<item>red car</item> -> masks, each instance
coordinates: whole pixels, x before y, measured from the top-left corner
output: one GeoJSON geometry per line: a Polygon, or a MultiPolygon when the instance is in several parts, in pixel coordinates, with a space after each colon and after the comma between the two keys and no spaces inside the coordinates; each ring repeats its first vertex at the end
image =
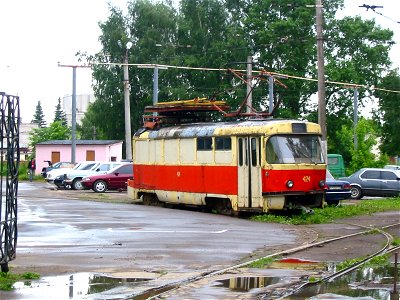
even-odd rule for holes
{"type": "Polygon", "coordinates": [[[127,190],[127,180],[133,178],[133,163],[128,163],[126,164],[120,165],[112,169],[106,173],[102,174],[91,175],[83,178],[81,182],[84,187],[88,189],[93,189],[93,191],[100,193],[104,192],[107,190],[127,190]]]}

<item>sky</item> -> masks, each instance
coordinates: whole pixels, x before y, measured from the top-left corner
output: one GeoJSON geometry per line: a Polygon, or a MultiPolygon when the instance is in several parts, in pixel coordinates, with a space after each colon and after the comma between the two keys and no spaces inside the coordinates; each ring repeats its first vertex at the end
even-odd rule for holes
{"type": "MultiPolygon", "coordinates": [[[[0,54],[0,92],[19,96],[22,122],[29,123],[33,118],[38,101],[41,101],[46,120],[49,124],[54,117],[54,113],[58,98],[72,94],[72,68],[59,68],[58,63],[66,65],[78,65],[76,54],[79,50],[91,54],[98,52],[101,48],[98,38],[101,34],[98,23],[107,19],[108,15],[108,3],[121,8],[126,9],[126,0],[0,0],[0,35],[1,39],[0,54]]],[[[394,33],[394,40],[396,44],[392,47],[391,58],[395,67],[400,67],[400,24],[395,22],[400,22],[400,0],[345,0],[345,9],[338,17],[360,15],[366,19],[375,18],[376,22],[383,28],[390,28],[394,33]],[[370,10],[359,7],[364,4],[384,6],[375,10],[388,18],[379,15],[370,10]]],[[[90,69],[78,68],[76,74],[76,94],[92,94],[90,69]]]]}

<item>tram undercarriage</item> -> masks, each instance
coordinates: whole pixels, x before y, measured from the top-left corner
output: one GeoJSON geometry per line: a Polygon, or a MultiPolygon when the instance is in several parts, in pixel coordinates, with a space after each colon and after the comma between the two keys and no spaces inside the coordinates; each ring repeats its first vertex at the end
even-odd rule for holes
{"type": "Polygon", "coordinates": [[[168,200],[172,197],[165,197],[166,193],[165,191],[158,193],[154,191],[140,191],[135,198],[140,202],[146,205],[155,206],[171,207],[176,206],[183,206],[203,208],[206,212],[214,212],[226,215],[238,216],[240,212],[265,213],[276,211],[300,210],[306,213],[313,213],[312,208],[322,208],[324,203],[324,194],[290,195],[264,195],[259,206],[255,207],[239,207],[238,205],[237,196],[227,197],[219,197],[215,195],[211,196],[205,196],[197,195],[198,197],[187,197],[186,200],[190,198],[191,201],[186,201],[183,192],[173,200],[168,200]],[[193,198],[201,199],[193,202],[193,198]],[[157,196],[161,194],[163,195],[161,197],[157,196]]]}

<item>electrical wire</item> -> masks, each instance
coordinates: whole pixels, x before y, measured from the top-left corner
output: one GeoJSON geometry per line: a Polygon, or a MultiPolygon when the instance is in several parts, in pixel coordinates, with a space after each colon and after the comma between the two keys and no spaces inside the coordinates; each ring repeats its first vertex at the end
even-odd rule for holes
{"type": "Polygon", "coordinates": [[[376,11],[376,8],[383,8],[383,6],[369,5],[363,4],[364,5],[358,7],[361,7],[366,8],[368,12],[369,8],[370,9],[375,13],[379,15],[396,23],[400,24],[400,21],[397,21],[389,17],[384,15],[381,13],[376,11]]]}
{"type": "MultiPolygon", "coordinates": [[[[139,68],[149,68],[172,69],[192,70],[203,71],[211,71],[228,72],[230,69],[220,68],[194,67],[181,66],[158,64],[133,64],[129,63],[128,66],[135,66],[139,68]]],[[[400,90],[391,90],[377,87],[351,83],[346,82],[332,81],[327,80],[325,83],[330,84],[339,85],[343,86],[347,88],[364,88],[370,90],[374,90],[400,94],[400,90]]],[[[314,78],[304,77],[274,72],[263,70],[254,70],[251,72],[258,74],[265,74],[271,76],[277,76],[281,78],[289,78],[308,81],[318,82],[318,80],[314,78]]],[[[105,63],[97,62],[93,65],[101,65],[122,66],[127,64],[119,63],[105,63]]],[[[232,69],[233,71],[242,72],[246,72],[246,70],[240,70],[232,69]]]]}

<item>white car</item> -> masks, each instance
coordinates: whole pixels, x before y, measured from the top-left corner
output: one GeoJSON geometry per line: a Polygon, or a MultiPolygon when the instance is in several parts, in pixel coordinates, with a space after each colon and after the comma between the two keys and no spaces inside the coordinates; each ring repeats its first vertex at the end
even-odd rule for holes
{"type": "Polygon", "coordinates": [[[85,189],[81,182],[82,178],[90,175],[106,173],[108,171],[122,164],[121,162],[98,162],[89,168],[86,168],[71,170],[65,173],[63,180],[63,184],[65,187],[68,186],[75,190],[80,190],[85,189]]]}
{"type": "Polygon", "coordinates": [[[54,181],[57,176],[65,174],[71,170],[76,170],[84,168],[90,165],[91,168],[96,162],[92,161],[84,161],[78,163],[72,168],[66,168],[54,169],[50,171],[46,174],[46,181],[49,183],[54,183],[54,181]]]}

